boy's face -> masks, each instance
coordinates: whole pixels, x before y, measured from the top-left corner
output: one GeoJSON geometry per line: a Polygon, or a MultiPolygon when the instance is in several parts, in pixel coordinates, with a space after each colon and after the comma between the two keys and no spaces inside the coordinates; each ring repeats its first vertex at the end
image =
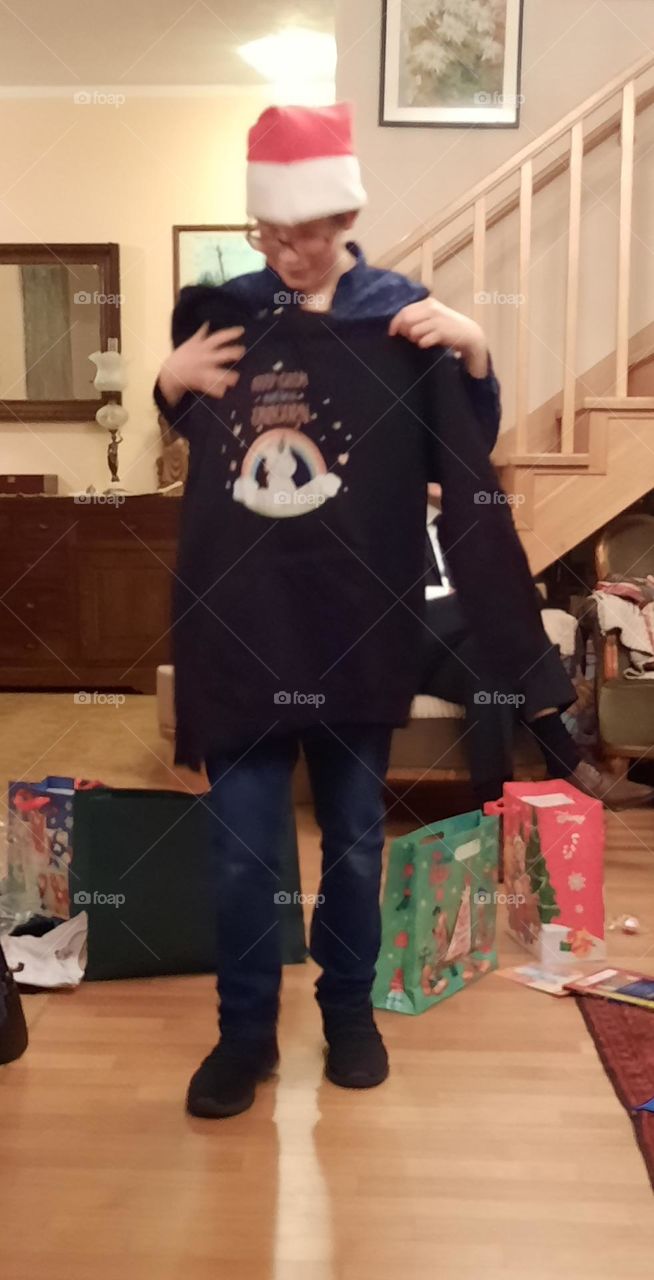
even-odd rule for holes
{"type": "Polygon", "coordinates": [[[352,213],[288,226],[259,221],[257,226],[261,250],[265,255],[267,263],[292,290],[300,291],[319,286],[321,280],[328,278],[336,264],[345,234],[354,223],[357,214],[352,213]]]}

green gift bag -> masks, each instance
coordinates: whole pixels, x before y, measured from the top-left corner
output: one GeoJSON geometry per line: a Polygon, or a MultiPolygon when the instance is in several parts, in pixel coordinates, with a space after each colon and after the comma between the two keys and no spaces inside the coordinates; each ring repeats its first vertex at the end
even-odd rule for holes
{"type": "Polygon", "coordinates": [[[435,823],[392,842],[382,908],[382,941],[373,991],[373,1004],[378,1008],[410,1014],[421,1013],[467,986],[498,966],[495,945],[497,879],[499,847],[499,820],[476,811],[435,823]]]}
{"type": "MultiPolygon", "coordinates": [[[[93,980],[209,972],[215,969],[215,914],[216,890],[209,851],[208,812],[199,798],[180,793],[101,788],[75,792],[73,813],[75,852],[70,871],[71,916],[83,910],[88,914],[88,954],[85,978],[93,980]]],[[[307,956],[299,891],[298,851],[292,806],[280,850],[280,919],[283,963],[302,963],[307,956]]]]}

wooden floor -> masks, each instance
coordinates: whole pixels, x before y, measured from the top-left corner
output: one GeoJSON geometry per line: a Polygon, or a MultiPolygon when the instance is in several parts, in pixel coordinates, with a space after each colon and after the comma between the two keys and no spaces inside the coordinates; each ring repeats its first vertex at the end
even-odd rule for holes
{"type": "MultiPolygon", "coordinates": [[[[629,1120],[614,1096],[574,1004],[527,991],[494,976],[422,1017],[379,1016],[392,1058],[392,1076],[383,1088],[357,1096],[322,1082],[319,1025],[312,997],[313,967],[287,969],[281,1030],[282,1062],[278,1081],[263,1086],[251,1113],[219,1124],[186,1118],[182,1102],[188,1077],[215,1038],[212,981],[193,978],[84,985],[74,993],[26,997],[32,1040],[24,1059],[0,1072],[0,1253],[3,1280],[356,1280],[650,1280],[654,1273],[654,1202],[629,1120]]],[[[156,736],[153,699],[133,698],[121,709],[75,706],[70,695],[0,697],[0,788],[8,777],[78,772],[120,785],[171,786],[167,752],[156,736]]],[[[612,957],[654,969],[654,813],[608,816],[607,915],[636,911],[649,931],[637,939],[611,934],[612,957]]],[[[308,810],[299,812],[305,892],[317,885],[318,838],[308,810]]],[[[517,953],[502,937],[502,959],[509,963],[517,953]]]]}

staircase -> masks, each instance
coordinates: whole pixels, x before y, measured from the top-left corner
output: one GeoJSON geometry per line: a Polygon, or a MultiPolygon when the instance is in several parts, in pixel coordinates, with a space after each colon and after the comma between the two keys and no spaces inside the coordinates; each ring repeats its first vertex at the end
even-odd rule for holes
{"type": "Polygon", "coordinates": [[[499,380],[511,390],[496,458],[505,489],[514,497],[515,521],[535,575],[654,488],[654,290],[647,323],[634,333],[632,298],[634,280],[642,281],[654,251],[634,226],[634,183],[638,126],[654,123],[654,56],[648,55],[591,97],[380,259],[378,265],[416,275],[440,299],[472,314],[486,328],[489,322],[488,286],[494,270],[495,296],[517,298],[515,330],[493,347],[499,380]],[[608,315],[616,317],[608,353],[590,369],[579,370],[579,352],[589,350],[586,328],[597,320],[584,259],[588,230],[586,168],[596,161],[605,166],[618,199],[610,246],[603,241],[596,270],[614,270],[618,285],[608,315]],[[548,236],[567,242],[561,289],[552,280],[550,305],[555,326],[560,325],[561,351],[547,351],[530,318],[534,282],[533,229],[543,207],[549,211],[548,236]],[[538,402],[539,359],[560,360],[562,387],[546,404],[538,402]],[[452,268],[467,263],[473,304],[447,294],[452,268]]]}

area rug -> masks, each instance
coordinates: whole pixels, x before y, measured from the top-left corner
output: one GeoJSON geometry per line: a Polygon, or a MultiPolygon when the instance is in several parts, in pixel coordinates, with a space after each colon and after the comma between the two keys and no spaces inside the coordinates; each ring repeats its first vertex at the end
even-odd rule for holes
{"type": "Polygon", "coordinates": [[[578,1006],[593,1040],[605,1070],[612,1083],[617,1096],[630,1115],[638,1142],[654,1189],[654,1111],[637,1110],[654,1098],[654,1011],[593,997],[576,997],[578,1006]]]}

